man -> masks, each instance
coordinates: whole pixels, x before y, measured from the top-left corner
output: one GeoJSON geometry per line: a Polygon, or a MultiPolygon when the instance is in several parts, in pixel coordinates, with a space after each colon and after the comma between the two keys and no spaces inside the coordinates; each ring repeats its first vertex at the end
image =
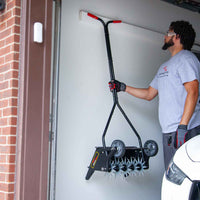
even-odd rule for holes
{"type": "Polygon", "coordinates": [[[165,36],[164,44],[162,48],[164,50],[168,50],[171,54],[171,58],[166,62],[161,65],[156,75],[148,88],[135,88],[124,84],[116,80],[113,80],[108,84],[112,92],[115,88],[118,91],[124,91],[136,97],[150,101],[158,95],[159,97],[159,119],[163,134],[163,144],[165,167],[167,170],[168,165],[176,150],[179,147],[188,140],[200,133],[200,101],[199,92],[200,70],[200,63],[194,54],[190,51],[194,42],[196,34],[191,24],[185,21],[177,21],[171,23],[168,31],[165,36]]]}

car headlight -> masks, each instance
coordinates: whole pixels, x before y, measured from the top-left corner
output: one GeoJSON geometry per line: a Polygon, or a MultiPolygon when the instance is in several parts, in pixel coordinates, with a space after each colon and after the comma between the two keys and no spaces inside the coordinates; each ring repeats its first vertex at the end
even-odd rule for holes
{"type": "Polygon", "coordinates": [[[173,163],[175,162],[171,162],[169,165],[169,166],[166,172],[166,176],[168,180],[176,184],[181,185],[183,181],[186,177],[186,175],[173,163]]]}

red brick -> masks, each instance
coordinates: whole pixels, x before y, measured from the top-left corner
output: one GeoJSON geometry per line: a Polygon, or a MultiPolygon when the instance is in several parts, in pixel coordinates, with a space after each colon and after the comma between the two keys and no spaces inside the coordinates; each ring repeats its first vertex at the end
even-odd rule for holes
{"type": "Polygon", "coordinates": [[[16,24],[20,25],[20,17],[16,16],[13,17],[7,20],[7,27],[8,27],[12,26],[16,24]]]}
{"type": "Polygon", "coordinates": [[[11,5],[9,5],[9,9],[10,7],[11,9],[17,7],[15,6],[20,7],[21,3],[21,1],[19,0],[7,0],[6,2],[8,3],[6,4],[11,3],[11,5]],[[13,6],[13,7],[12,8],[12,6],[13,6]]]}
{"type": "Polygon", "coordinates": [[[15,20],[17,19],[14,17],[13,17],[8,20],[7,21],[7,27],[10,27],[16,24],[15,20]]]}
{"type": "Polygon", "coordinates": [[[0,81],[1,83],[4,79],[4,75],[2,74],[0,74],[0,81]]]}
{"type": "Polygon", "coordinates": [[[15,180],[15,175],[13,174],[7,174],[5,178],[6,178],[6,182],[10,183],[8,182],[14,182],[15,180]]]}
{"type": "Polygon", "coordinates": [[[11,108],[7,108],[3,109],[3,116],[5,117],[9,116],[13,116],[13,115],[17,116],[17,108],[15,107],[9,107],[11,108]]]}
{"type": "Polygon", "coordinates": [[[21,5],[21,0],[15,0],[15,5],[20,7],[21,5]]]}
{"type": "MultiPolygon", "coordinates": [[[[2,145],[2,144],[6,144],[6,136],[0,136],[0,145],[2,145]]],[[[0,157],[0,160],[1,160],[1,157],[0,157]]],[[[2,156],[0,155],[0,156],[2,156]]]]}
{"type": "Polygon", "coordinates": [[[15,7],[13,10],[13,15],[16,16],[14,15],[20,16],[21,10],[20,8],[15,7]]]}
{"type": "Polygon", "coordinates": [[[9,172],[9,165],[4,163],[2,163],[4,164],[0,163],[0,170],[2,173],[9,172]]]}
{"type": "MultiPolygon", "coordinates": [[[[0,155],[0,163],[6,163],[6,155],[0,155]]],[[[1,172],[0,175],[1,177],[1,172]]],[[[1,135],[0,137],[1,139],[1,135]]]]}
{"type": "Polygon", "coordinates": [[[0,31],[4,30],[6,27],[6,22],[4,22],[0,24],[0,31]]]}
{"type": "Polygon", "coordinates": [[[5,57],[1,57],[0,60],[0,65],[4,64],[5,62],[5,57]]]}
{"type": "MultiPolygon", "coordinates": [[[[4,135],[16,135],[16,127],[3,127],[1,131],[1,134],[4,135]]],[[[0,152],[1,152],[1,151],[0,150],[0,152]]]]}
{"type": "MultiPolygon", "coordinates": [[[[11,45],[11,50],[10,51],[20,52],[19,51],[19,44],[13,43],[15,44],[11,45]]],[[[13,26],[13,28],[14,28],[14,27],[13,26]]]]}
{"type": "Polygon", "coordinates": [[[11,172],[15,172],[15,164],[0,164],[0,170],[3,174],[3,172],[6,173],[11,172]]]}
{"type": "Polygon", "coordinates": [[[7,10],[14,8],[15,4],[15,2],[13,1],[9,2],[7,4],[7,10]]]}
{"type": "Polygon", "coordinates": [[[6,200],[14,200],[14,190],[13,193],[10,193],[6,194],[6,200]]]}
{"type": "Polygon", "coordinates": [[[0,49],[0,55],[4,55],[9,53],[11,51],[11,47],[9,46],[5,47],[0,49]]]}
{"type": "Polygon", "coordinates": [[[5,44],[5,40],[1,40],[0,43],[0,48],[4,46],[5,44]]]}
{"type": "Polygon", "coordinates": [[[8,106],[9,104],[9,103],[8,99],[3,99],[5,100],[1,100],[0,103],[0,108],[4,108],[8,106]]]}
{"type": "Polygon", "coordinates": [[[0,73],[8,71],[10,68],[10,64],[4,64],[6,65],[1,65],[0,68],[0,73]]]}
{"type": "MultiPolygon", "coordinates": [[[[0,193],[0,200],[4,200],[6,195],[5,193],[1,192],[0,193]]],[[[0,174],[0,176],[1,176],[1,175],[0,174]]]]}
{"type": "Polygon", "coordinates": [[[14,88],[12,87],[18,88],[18,80],[10,80],[10,88],[14,88]]]}
{"type": "Polygon", "coordinates": [[[15,166],[16,168],[15,164],[8,164],[9,168],[9,172],[13,172],[14,174],[15,170],[15,166]]]}
{"type": "Polygon", "coordinates": [[[11,163],[14,164],[15,163],[16,155],[7,155],[7,163],[11,163]]]}
{"type": "Polygon", "coordinates": [[[7,45],[13,43],[15,40],[15,35],[13,35],[9,36],[9,37],[5,39],[5,45],[7,45]]]}
{"type": "MultiPolygon", "coordinates": [[[[3,155],[4,152],[4,154],[8,154],[8,153],[12,154],[16,153],[16,147],[14,146],[0,146],[0,151],[3,155]]],[[[0,169],[0,171],[1,171],[1,170],[0,169]]]]}
{"type": "Polygon", "coordinates": [[[11,36],[5,39],[5,45],[7,45],[14,42],[18,42],[19,44],[20,40],[20,36],[15,34],[16,35],[11,35],[11,36]]]}
{"type": "Polygon", "coordinates": [[[4,16],[5,16],[7,11],[6,10],[5,8],[4,10],[0,12],[0,20],[3,21],[4,21],[4,16]]]}
{"type": "Polygon", "coordinates": [[[6,183],[1,183],[0,186],[0,191],[11,192],[15,191],[14,190],[14,184],[6,183]]]}
{"type": "Polygon", "coordinates": [[[9,89],[3,92],[0,92],[0,98],[5,98],[14,97],[18,97],[18,90],[16,89],[9,89]]]}
{"type": "Polygon", "coordinates": [[[15,145],[16,143],[16,136],[7,136],[7,144],[15,145]]]}
{"type": "Polygon", "coordinates": [[[18,99],[16,98],[10,98],[9,101],[9,106],[17,106],[18,104],[18,99]]]}
{"type": "Polygon", "coordinates": [[[5,55],[5,62],[9,62],[15,60],[19,60],[19,53],[17,52],[12,52],[7,55],[5,55]]]}
{"type": "Polygon", "coordinates": [[[0,33],[0,39],[4,38],[11,34],[11,28],[5,30],[1,32],[0,33]]]}
{"type": "Polygon", "coordinates": [[[0,118],[0,126],[4,126],[7,125],[7,118],[0,118]]]}
{"type": "MultiPolygon", "coordinates": [[[[4,173],[0,173],[0,180],[1,182],[5,182],[6,178],[6,175],[4,173]]],[[[0,200],[2,200],[1,196],[1,192],[0,195],[0,200]]]]}
{"type": "Polygon", "coordinates": [[[18,71],[19,67],[19,62],[17,61],[15,61],[10,64],[11,65],[11,69],[17,69],[18,71]]]}
{"type": "Polygon", "coordinates": [[[7,11],[4,15],[4,21],[7,21],[12,15],[12,11],[10,10],[11,11],[7,11]]]}
{"type": "Polygon", "coordinates": [[[0,90],[3,90],[8,88],[9,82],[7,81],[3,82],[0,84],[0,90]]]}
{"type": "MultiPolygon", "coordinates": [[[[8,125],[17,126],[17,117],[9,117],[7,123],[8,125]]],[[[16,114],[16,116],[17,116],[17,115],[16,114]]]]}
{"type": "Polygon", "coordinates": [[[19,25],[13,25],[11,28],[12,33],[19,36],[20,34],[20,29],[19,25]]]}

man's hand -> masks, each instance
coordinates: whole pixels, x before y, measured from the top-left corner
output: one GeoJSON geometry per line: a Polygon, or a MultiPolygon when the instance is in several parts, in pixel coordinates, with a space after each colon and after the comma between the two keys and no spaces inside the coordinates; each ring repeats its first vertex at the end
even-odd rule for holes
{"type": "Polygon", "coordinates": [[[179,148],[180,146],[186,142],[185,138],[188,132],[187,129],[187,125],[179,125],[176,131],[176,138],[175,143],[176,141],[175,146],[175,148],[179,148]]]}
{"type": "Polygon", "coordinates": [[[126,84],[123,83],[116,80],[113,80],[109,82],[109,87],[111,92],[113,92],[113,91],[115,88],[117,92],[124,91],[126,90],[126,84]]]}

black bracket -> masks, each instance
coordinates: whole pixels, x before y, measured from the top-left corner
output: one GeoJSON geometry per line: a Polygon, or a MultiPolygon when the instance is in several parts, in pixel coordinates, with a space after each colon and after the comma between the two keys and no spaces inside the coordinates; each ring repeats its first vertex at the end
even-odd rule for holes
{"type": "Polygon", "coordinates": [[[0,0],[0,11],[3,11],[5,8],[5,4],[6,6],[5,0],[0,0]]]}

